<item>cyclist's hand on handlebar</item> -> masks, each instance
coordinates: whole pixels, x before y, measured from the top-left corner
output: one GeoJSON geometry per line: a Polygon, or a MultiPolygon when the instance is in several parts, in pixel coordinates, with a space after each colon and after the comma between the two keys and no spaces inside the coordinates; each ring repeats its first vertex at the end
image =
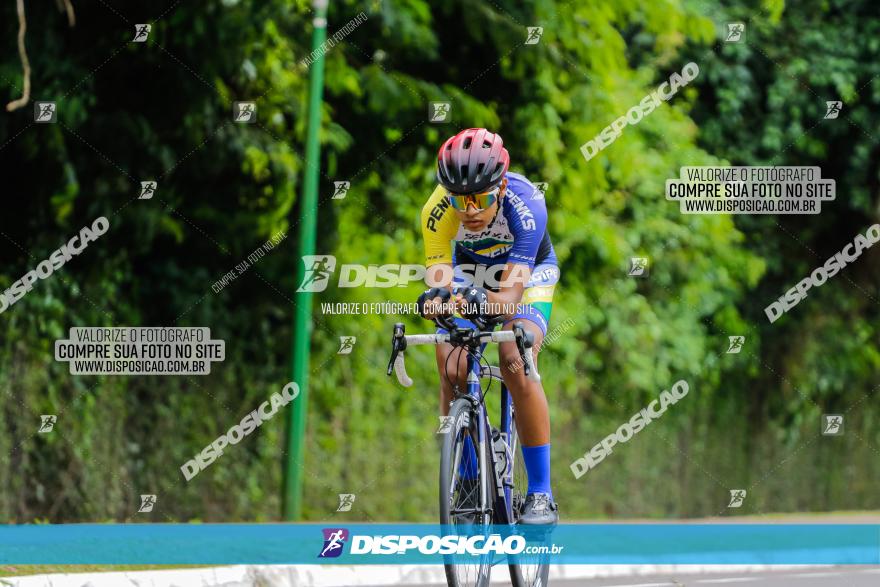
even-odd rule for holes
{"type": "Polygon", "coordinates": [[[462,316],[469,319],[474,318],[487,317],[489,300],[487,290],[481,287],[462,287],[454,289],[453,294],[455,297],[456,308],[462,316]]]}
{"type": "Polygon", "coordinates": [[[449,302],[451,296],[450,291],[446,288],[442,288],[432,287],[423,292],[419,297],[417,302],[419,312],[422,317],[430,320],[442,315],[448,314],[448,312],[443,312],[440,305],[449,302]]]}

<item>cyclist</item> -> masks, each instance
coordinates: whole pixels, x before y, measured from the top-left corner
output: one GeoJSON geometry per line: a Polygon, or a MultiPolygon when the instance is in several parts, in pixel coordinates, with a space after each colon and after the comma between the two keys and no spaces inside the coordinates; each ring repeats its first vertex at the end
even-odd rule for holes
{"type": "MultiPolygon", "coordinates": [[[[439,183],[422,210],[421,225],[425,248],[428,284],[437,284],[419,297],[419,307],[423,316],[430,319],[444,314],[442,303],[466,317],[478,316],[483,308],[505,309],[503,329],[511,330],[515,320],[520,321],[535,338],[535,361],[549,321],[553,291],[560,275],[554,251],[547,230],[547,214],[543,193],[521,175],[509,171],[509,155],[500,136],[483,128],[469,128],[444,141],[438,153],[437,179],[439,183]],[[483,288],[476,276],[487,275],[489,281],[500,274],[500,278],[483,288]]],[[[502,377],[512,396],[524,463],[528,476],[527,497],[522,507],[521,524],[556,524],[558,516],[550,481],[550,426],[547,402],[542,385],[525,377],[515,343],[509,342],[498,346],[502,377]]],[[[436,358],[440,376],[440,402],[443,415],[447,414],[455,386],[464,388],[467,369],[467,355],[460,348],[452,358],[453,346],[445,344],[436,347],[436,358]]],[[[466,458],[459,474],[463,480],[476,478],[476,454],[469,437],[465,442],[466,458]]],[[[464,318],[454,318],[458,326],[474,326],[464,318]]]]}

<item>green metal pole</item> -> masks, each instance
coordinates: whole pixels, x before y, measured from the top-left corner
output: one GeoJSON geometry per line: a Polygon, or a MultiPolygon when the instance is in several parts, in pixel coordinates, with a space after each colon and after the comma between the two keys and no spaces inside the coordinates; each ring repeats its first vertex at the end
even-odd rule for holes
{"type": "MultiPolygon", "coordinates": [[[[309,358],[312,329],[311,315],[312,307],[312,293],[299,291],[295,296],[293,334],[292,371],[293,379],[299,386],[300,394],[292,403],[292,408],[289,413],[283,508],[284,520],[297,522],[302,516],[302,507],[303,463],[309,389],[309,358]]],[[[315,0],[313,4],[315,10],[312,49],[312,54],[317,56],[310,66],[310,76],[308,120],[304,177],[304,191],[302,196],[299,226],[299,250],[301,256],[313,255],[315,251],[319,171],[320,167],[319,132],[320,128],[324,65],[323,52],[319,50],[326,38],[327,0],[315,0]]],[[[306,267],[298,260],[298,284],[303,283],[306,267]]]]}

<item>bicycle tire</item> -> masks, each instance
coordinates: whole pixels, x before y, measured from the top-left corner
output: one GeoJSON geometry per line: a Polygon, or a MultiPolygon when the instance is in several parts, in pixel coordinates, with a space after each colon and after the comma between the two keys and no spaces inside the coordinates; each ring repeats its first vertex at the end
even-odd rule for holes
{"type": "MultiPolygon", "coordinates": [[[[519,562],[514,558],[508,565],[513,587],[547,587],[549,579],[549,554],[547,555],[530,555],[536,557],[536,562],[525,565],[519,562]]],[[[514,523],[518,522],[521,512],[519,511],[527,493],[527,476],[523,460],[521,456],[514,412],[512,416],[510,438],[509,442],[511,449],[512,466],[514,486],[511,491],[511,499],[513,503],[513,515],[514,523]]]]}
{"type": "MultiPolygon", "coordinates": [[[[458,468],[464,444],[464,437],[470,437],[475,448],[479,451],[477,428],[477,415],[470,401],[465,398],[458,398],[451,404],[449,415],[453,424],[444,436],[441,446],[441,461],[439,481],[440,523],[445,527],[459,526],[462,522],[451,513],[456,499],[455,493],[458,486],[458,468]]],[[[487,587],[491,576],[492,560],[484,556],[476,566],[473,582],[461,578],[462,570],[466,565],[454,563],[454,555],[445,555],[444,566],[449,587],[487,587]]],[[[477,517],[476,524],[492,524],[492,513],[477,517]]],[[[488,504],[494,504],[493,480],[489,485],[488,504]]],[[[478,470],[477,480],[481,482],[484,471],[478,470]]]]}

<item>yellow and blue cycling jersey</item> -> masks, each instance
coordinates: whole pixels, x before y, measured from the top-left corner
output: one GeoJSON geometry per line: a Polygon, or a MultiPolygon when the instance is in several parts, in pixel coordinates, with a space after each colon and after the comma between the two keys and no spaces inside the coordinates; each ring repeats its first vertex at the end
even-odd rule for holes
{"type": "Polygon", "coordinates": [[[423,208],[422,213],[422,226],[427,266],[439,263],[454,263],[453,254],[457,257],[463,256],[478,264],[492,265],[507,262],[526,265],[532,268],[541,263],[558,264],[547,230],[547,212],[543,193],[522,175],[509,172],[505,175],[508,181],[504,197],[500,200],[498,213],[484,230],[477,232],[468,231],[459,221],[447,199],[445,189],[438,185],[423,208]]]}
{"type": "MultiPolygon", "coordinates": [[[[508,263],[527,265],[533,272],[523,294],[523,310],[511,319],[524,318],[536,323],[545,334],[550,316],[554,288],[559,278],[557,261],[547,229],[547,211],[543,193],[522,175],[508,172],[506,176],[508,183],[495,217],[482,231],[471,232],[462,225],[446,197],[446,191],[441,185],[436,188],[422,209],[421,222],[427,266],[444,263],[458,267],[462,265],[480,265],[491,266],[508,263]]],[[[468,272],[456,270],[454,285],[467,285],[471,276],[468,272]]]]}

